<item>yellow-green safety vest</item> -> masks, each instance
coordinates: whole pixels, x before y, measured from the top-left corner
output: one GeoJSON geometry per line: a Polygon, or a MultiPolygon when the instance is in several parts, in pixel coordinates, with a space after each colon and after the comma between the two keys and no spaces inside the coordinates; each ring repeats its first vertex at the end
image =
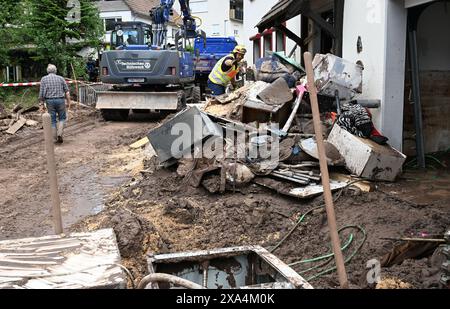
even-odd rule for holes
{"type": "Polygon", "coordinates": [[[237,75],[239,71],[239,67],[237,65],[233,65],[229,71],[225,72],[222,69],[222,65],[226,58],[231,57],[232,57],[234,61],[234,55],[230,54],[230,55],[224,57],[218,61],[211,72],[209,76],[209,78],[213,83],[224,86],[227,86],[232,79],[237,75]]]}

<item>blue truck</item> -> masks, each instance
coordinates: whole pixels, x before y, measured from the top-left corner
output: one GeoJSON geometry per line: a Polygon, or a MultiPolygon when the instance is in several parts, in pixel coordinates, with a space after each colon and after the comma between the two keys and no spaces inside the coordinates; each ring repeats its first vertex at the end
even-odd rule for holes
{"type": "Polygon", "coordinates": [[[206,45],[201,38],[197,38],[194,43],[195,65],[195,75],[196,85],[200,87],[201,93],[201,97],[203,98],[206,91],[208,77],[218,60],[231,53],[237,44],[237,43],[234,37],[206,37],[206,45]]]}

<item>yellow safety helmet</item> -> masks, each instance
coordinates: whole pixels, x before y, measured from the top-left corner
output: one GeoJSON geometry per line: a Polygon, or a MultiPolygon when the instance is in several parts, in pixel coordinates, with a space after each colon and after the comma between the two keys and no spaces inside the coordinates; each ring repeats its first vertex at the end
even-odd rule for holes
{"type": "Polygon", "coordinates": [[[245,55],[247,51],[245,47],[241,45],[238,45],[234,48],[233,53],[239,53],[245,55]]]}

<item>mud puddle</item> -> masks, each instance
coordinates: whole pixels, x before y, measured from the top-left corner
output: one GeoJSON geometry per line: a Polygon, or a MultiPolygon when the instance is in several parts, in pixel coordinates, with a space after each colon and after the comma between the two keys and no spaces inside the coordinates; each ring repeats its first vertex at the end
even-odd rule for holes
{"type": "Polygon", "coordinates": [[[104,210],[106,198],[115,188],[119,187],[131,179],[131,175],[125,174],[111,176],[98,173],[97,169],[88,165],[82,165],[61,176],[59,181],[61,193],[65,196],[65,200],[61,201],[63,222],[64,226],[69,226],[82,219],[88,216],[97,214],[104,210]]]}

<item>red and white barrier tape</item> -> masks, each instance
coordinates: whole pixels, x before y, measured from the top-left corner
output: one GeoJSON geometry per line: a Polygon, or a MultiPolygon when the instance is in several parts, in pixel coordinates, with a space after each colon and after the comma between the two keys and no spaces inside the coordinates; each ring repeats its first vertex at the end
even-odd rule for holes
{"type": "MultiPolygon", "coordinates": [[[[40,85],[40,82],[31,82],[27,83],[0,83],[0,87],[19,87],[32,86],[36,86],[40,85]]],[[[66,80],[67,85],[68,84],[72,84],[76,82],[74,81],[70,81],[66,80]]]]}

